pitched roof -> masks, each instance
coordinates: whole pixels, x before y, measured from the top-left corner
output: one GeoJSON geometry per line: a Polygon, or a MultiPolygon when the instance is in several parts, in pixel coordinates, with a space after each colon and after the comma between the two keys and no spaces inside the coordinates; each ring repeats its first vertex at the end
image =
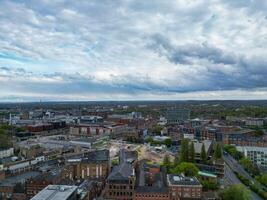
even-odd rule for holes
{"type": "Polygon", "coordinates": [[[125,162],[125,163],[120,164],[119,166],[115,166],[109,176],[108,175],[108,180],[128,180],[129,177],[134,174],[134,172],[133,168],[131,164],[125,162]]]}

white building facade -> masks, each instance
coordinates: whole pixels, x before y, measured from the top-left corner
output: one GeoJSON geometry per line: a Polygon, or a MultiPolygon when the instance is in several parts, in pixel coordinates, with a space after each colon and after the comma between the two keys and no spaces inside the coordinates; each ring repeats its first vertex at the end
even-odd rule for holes
{"type": "Polygon", "coordinates": [[[267,149],[266,147],[262,147],[244,146],[237,146],[237,150],[244,153],[245,157],[246,157],[250,160],[255,164],[260,167],[266,168],[267,170],[267,149]]]}

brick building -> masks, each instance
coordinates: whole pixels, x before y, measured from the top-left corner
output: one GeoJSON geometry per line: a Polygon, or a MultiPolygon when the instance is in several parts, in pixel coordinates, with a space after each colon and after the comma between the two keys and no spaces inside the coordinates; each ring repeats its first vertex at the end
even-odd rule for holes
{"type": "Polygon", "coordinates": [[[250,146],[263,147],[267,147],[267,136],[265,135],[260,136],[256,136],[253,130],[242,130],[238,131],[227,133],[223,135],[223,143],[226,144],[230,144],[238,146],[250,146]]]}
{"type": "Polygon", "coordinates": [[[169,188],[171,200],[175,200],[192,199],[201,199],[202,195],[202,186],[199,182],[195,177],[189,177],[179,176],[171,174],[168,174],[167,177],[167,181],[169,188]]]}
{"type": "Polygon", "coordinates": [[[132,200],[133,198],[134,191],[135,185],[136,180],[135,171],[132,165],[126,162],[124,162],[119,165],[114,167],[112,171],[108,177],[106,187],[106,191],[105,195],[107,199],[120,200],[132,200]]]}
{"type": "Polygon", "coordinates": [[[29,179],[25,182],[25,192],[27,196],[28,199],[32,198],[34,196],[43,189],[47,186],[51,184],[59,184],[61,180],[60,175],[60,170],[54,170],[49,172],[41,174],[35,177],[33,177],[29,179]]]}
{"type": "Polygon", "coordinates": [[[97,179],[101,180],[106,178],[108,176],[110,169],[110,164],[109,151],[107,150],[99,150],[95,151],[87,152],[82,155],[74,156],[66,160],[66,166],[62,171],[62,178],[67,179],[74,180],[78,180],[88,178],[93,179],[97,179]]]}
{"type": "Polygon", "coordinates": [[[161,200],[169,200],[170,198],[168,189],[166,181],[166,169],[161,167],[157,165],[147,163],[146,160],[141,160],[139,163],[137,170],[137,181],[136,188],[134,194],[134,200],[154,200],[152,199],[161,200]]]}

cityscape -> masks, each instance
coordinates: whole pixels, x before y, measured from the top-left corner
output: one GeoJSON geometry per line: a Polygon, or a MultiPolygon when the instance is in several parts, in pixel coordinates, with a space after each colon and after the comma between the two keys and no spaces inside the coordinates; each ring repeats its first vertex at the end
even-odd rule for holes
{"type": "Polygon", "coordinates": [[[267,0],[78,0],[0,0],[0,200],[267,200],[267,14],[267,0]]]}
{"type": "Polygon", "coordinates": [[[2,199],[30,199],[34,200],[53,199],[75,199],[80,200],[107,199],[126,199],[130,200],[147,199],[177,200],[182,199],[227,199],[238,198],[230,195],[238,195],[242,199],[266,199],[267,155],[267,101],[149,101],[115,102],[74,102],[4,103],[0,104],[0,119],[1,127],[0,132],[1,146],[0,157],[1,161],[0,170],[1,179],[0,192],[2,199]]]}

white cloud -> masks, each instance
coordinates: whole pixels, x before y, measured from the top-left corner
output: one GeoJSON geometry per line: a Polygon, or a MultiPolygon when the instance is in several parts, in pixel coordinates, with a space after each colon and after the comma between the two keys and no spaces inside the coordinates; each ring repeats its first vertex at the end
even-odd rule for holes
{"type": "Polygon", "coordinates": [[[0,67],[6,67],[11,70],[4,75],[13,76],[17,68],[25,68],[26,74],[13,80],[14,90],[10,91],[11,87],[8,78],[4,77],[0,69],[0,80],[3,86],[0,90],[1,94],[15,96],[38,96],[45,86],[50,87],[52,92],[46,91],[45,95],[54,98],[53,93],[64,93],[64,88],[71,82],[75,91],[75,98],[133,98],[201,98],[202,96],[214,98],[213,94],[218,94],[215,98],[230,98],[235,94],[237,98],[244,98],[243,91],[252,91],[259,98],[266,97],[267,82],[263,80],[267,75],[267,28],[267,18],[264,10],[267,6],[263,0],[249,2],[221,0],[212,1],[200,0],[195,1],[179,0],[163,0],[147,1],[139,0],[67,1],[63,0],[55,1],[21,1],[3,0],[0,4],[0,67]],[[155,35],[160,36],[162,41],[153,44],[155,35]],[[92,93],[98,92],[97,96],[89,94],[92,88],[92,93]],[[108,91],[108,97],[101,95],[108,91]],[[168,42],[168,46],[163,46],[164,42],[168,42]],[[25,83],[24,87],[20,86],[21,82],[25,83]],[[75,75],[75,80],[69,79],[75,75]],[[77,80],[82,78],[82,84],[77,80]],[[32,82],[37,83],[35,88],[32,82]]]}

